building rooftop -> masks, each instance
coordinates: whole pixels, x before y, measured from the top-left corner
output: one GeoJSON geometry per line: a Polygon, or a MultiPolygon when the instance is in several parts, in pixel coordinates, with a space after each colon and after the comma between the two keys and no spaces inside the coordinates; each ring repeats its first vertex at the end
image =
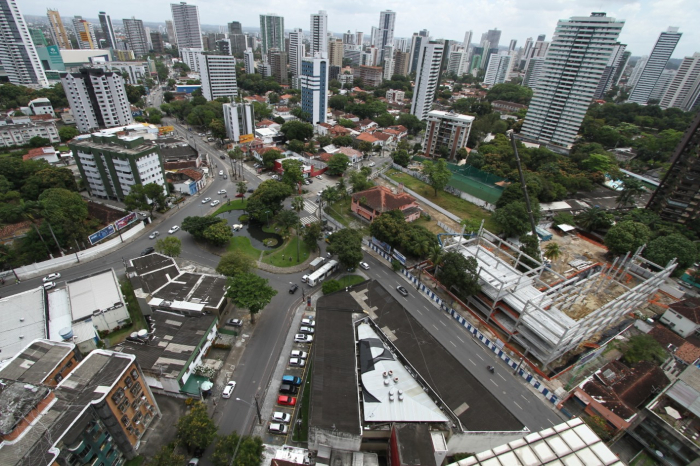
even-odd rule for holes
{"type": "Polygon", "coordinates": [[[686,339],[677,334],[661,324],[656,323],[648,334],[654,338],[659,344],[673,352],[675,357],[679,358],[688,364],[692,364],[700,358],[700,340],[696,337],[690,337],[686,339]]]}
{"type": "Polygon", "coordinates": [[[7,380],[7,379],[36,385],[42,384],[64,358],[75,349],[75,345],[71,343],[50,341],[42,339],[39,339],[32,342],[19,353],[14,356],[0,371],[0,379],[7,380]]]}
{"type": "Polygon", "coordinates": [[[177,171],[177,173],[181,173],[185,175],[191,179],[195,181],[198,181],[202,179],[204,175],[200,172],[196,170],[189,168],[184,168],[186,169],[181,169],[177,171]]]}
{"type": "Polygon", "coordinates": [[[670,386],[665,395],[674,400],[697,417],[700,417],[700,369],[693,365],[691,365],[682,372],[677,380],[670,386]]]}
{"type": "Polygon", "coordinates": [[[91,275],[68,281],[67,285],[73,321],[78,321],[90,318],[93,314],[104,311],[123,306],[123,298],[121,294],[119,282],[112,268],[91,275]]]}
{"type": "Polygon", "coordinates": [[[50,389],[45,386],[10,380],[5,380],[0,387],[0,435],[5,436],[11,434],[22,420],[45,398],[49,395],[50,389]]]}
{"type": "Polygon", "coordinates": [[[695,323],[700,325],[700,298],[689,297],[678,302],[670,304],[669,306],[672,310],[695,323]]]}
{"type": "Polygon", "coordinates": [[[364,197],[363,204],[378,212],[386,212],[399,209],[416,202],[415,198],[406,193],[400,193],[394,194],[389,188],[382,186],[376,186],[367,190],[355,193],[351,197],[359,202],[364,197]]]}
{"type": "Polygon", "coordinates": [[[0,299],[0,348],[0,358],[7,359],[18,353],[26,346],[28,342],[47,337],[48,328],[47,317],[47,309],[45,297],[45,291],[43,287],[38,287],[27,291],[4,297],[0,299]]]}
{"type": "Polygon", "coordinates": [[[56,151],[53,147],[49,146],[50,147],[45,147],[30,149],[27,154],[23,155],[23,161],[29,160],[37,157],[44,156],[48,156],[55,155],[56,151]]]}
{"type": "Polygon", "coordinates": [[[438,110],[431,110],[428,114],[428,118],[436,118],[458,120],[467,123],[472,123],[475,119],[475,117],[468,115],[461,114],[457,113],[438,110]]]}
{"type": "Polygon", "coordinates": [[[528,435],[523,438],[480,453],[452,464],[449,466],[466,466],[481,465],[485,466],[510,465],[535,465],[548,464],[624,466],[624,464],[594,432],[578,417],[567,422],[539,432],[528,435]]]}
{"type": "Polygon", "coordinates": [[[398,448],[398,454],[401,462],[400,465],[423,466],[438,466],[435,459],[433,442],[429,428],[427,424],[412,423],[408,424],[395,424],[394,429],[396,436],[398,448]]]}
{"type": "Polygon", "coordinates": [[[357,140],[367,142],[373,143],[378,141],[378,139],[371,134],[364,132],[363,132],[356,137],[357,140]]]}

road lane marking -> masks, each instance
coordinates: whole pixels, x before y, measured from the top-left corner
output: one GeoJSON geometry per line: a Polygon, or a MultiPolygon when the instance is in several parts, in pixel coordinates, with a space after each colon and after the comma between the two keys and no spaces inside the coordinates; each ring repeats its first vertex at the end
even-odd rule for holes
{"type": "Polygon", "coordinates": [[[499,386],[495,383],[497,382],[495,382],[491,379],[490,379],[493,384],[497,387],[499,386]]]}
{"type": "Polygon", "coordinates": [[[424,308],[429,312],[430,312],[430,309],[426,306],[424,304],[424,308]]]}
{"type": "Polygon", "coordinates": [[[455,345],[451,340],[450,342],[453,346],[457,347],[456,343],[455,345]]]}
{"type": "Polygon", "coordinates": [[[523,409],[518,403],[514,401],[513,403],[517,406],[522,410],[523,409]]]}
{"type": "Polygon", "coordinates": [[[432,324],[435,329],[438,330],[440,330],[433,324],[432,324]]]}
{"type": "Polygon", "coordinates": [[[442,321],[439,322],[444,326],[448,326],[442,321]]]}
{"type": "Polygon", "coordinates": [[[474,363],[470,358],[469,360],[472,364],[476,365],[476,363],[474,363]]]}
{"type": "Polygon", "coordinates": [[[484,360],[477,352],[476,354],[477,358],[478,356],[483,362],[484,360]]]}
{"type": "Polygon", "coordinates": [[[499,378],[500,377],[505,381],[507,380],[499,373],[498,376],[499,374],[499,378]]]}
{"type": "Polygon", "coordinates": [[[463,341],[460,337],[457,336],[457,340],[458,339],[463,343],[464,343],[464,339],[463,341]]]}
{"type": "Polygon", "coordinates": [[[546,420],[553,426],[555,426],[555,424],[549,419],[546,420]]]}
{"type": "Polygon", "coordinates": [[[416,309],[416,313],[417,312],[422,315],[422,312],[420,310],[416,309]]]}
{"type": "Polygon", "coordinates": [[[521,394],[521,396],[526,402],[530,403],[530,402],[525,396],[521,394]]]}

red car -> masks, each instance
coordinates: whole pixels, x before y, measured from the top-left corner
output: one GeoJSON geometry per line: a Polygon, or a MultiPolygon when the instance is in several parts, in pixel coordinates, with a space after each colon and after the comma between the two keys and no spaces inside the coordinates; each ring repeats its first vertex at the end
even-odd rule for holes
{"type": "Polygon", "coordinates": [[[239,198],[243,198],[245,195],[244,193],[240,193],[235,196],[235,197],[239,198]]]}
{"type": "Polygon", "coordinates": [[[277,404],[281,405],[290,406],[295,406],[298,398],[289,396],[281,395],[283,396],[278,396],[278,399],[277,404]]]}

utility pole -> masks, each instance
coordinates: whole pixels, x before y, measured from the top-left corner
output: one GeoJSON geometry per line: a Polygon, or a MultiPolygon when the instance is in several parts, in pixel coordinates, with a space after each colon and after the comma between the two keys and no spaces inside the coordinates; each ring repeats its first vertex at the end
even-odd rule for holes
{"type": "Polygon", "coordinates": [[[532,233],[537,240],[538,238],[534,218],[525,179],[524,174],[518,152],[513,132],[510,137],[516,161],[520,179],[521,185],[523,192],[528,214],[531,227],[532,233]]]}

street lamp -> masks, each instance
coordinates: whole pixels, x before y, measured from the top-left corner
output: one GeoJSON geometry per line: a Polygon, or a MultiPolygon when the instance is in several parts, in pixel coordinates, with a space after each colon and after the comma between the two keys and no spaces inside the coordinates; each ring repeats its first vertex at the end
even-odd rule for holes
{"type": "Polygon", "coordinates": [[[263,424],[262,423],[261,413],[257,397],[257,393],[254,398],[255,405],[252,404],[242,399],[237,397],[235,400],[243,403],[249,406],[250,407],[255,407],[256,409],[257,416],[259,421],[259,424],[263,424]]]}

